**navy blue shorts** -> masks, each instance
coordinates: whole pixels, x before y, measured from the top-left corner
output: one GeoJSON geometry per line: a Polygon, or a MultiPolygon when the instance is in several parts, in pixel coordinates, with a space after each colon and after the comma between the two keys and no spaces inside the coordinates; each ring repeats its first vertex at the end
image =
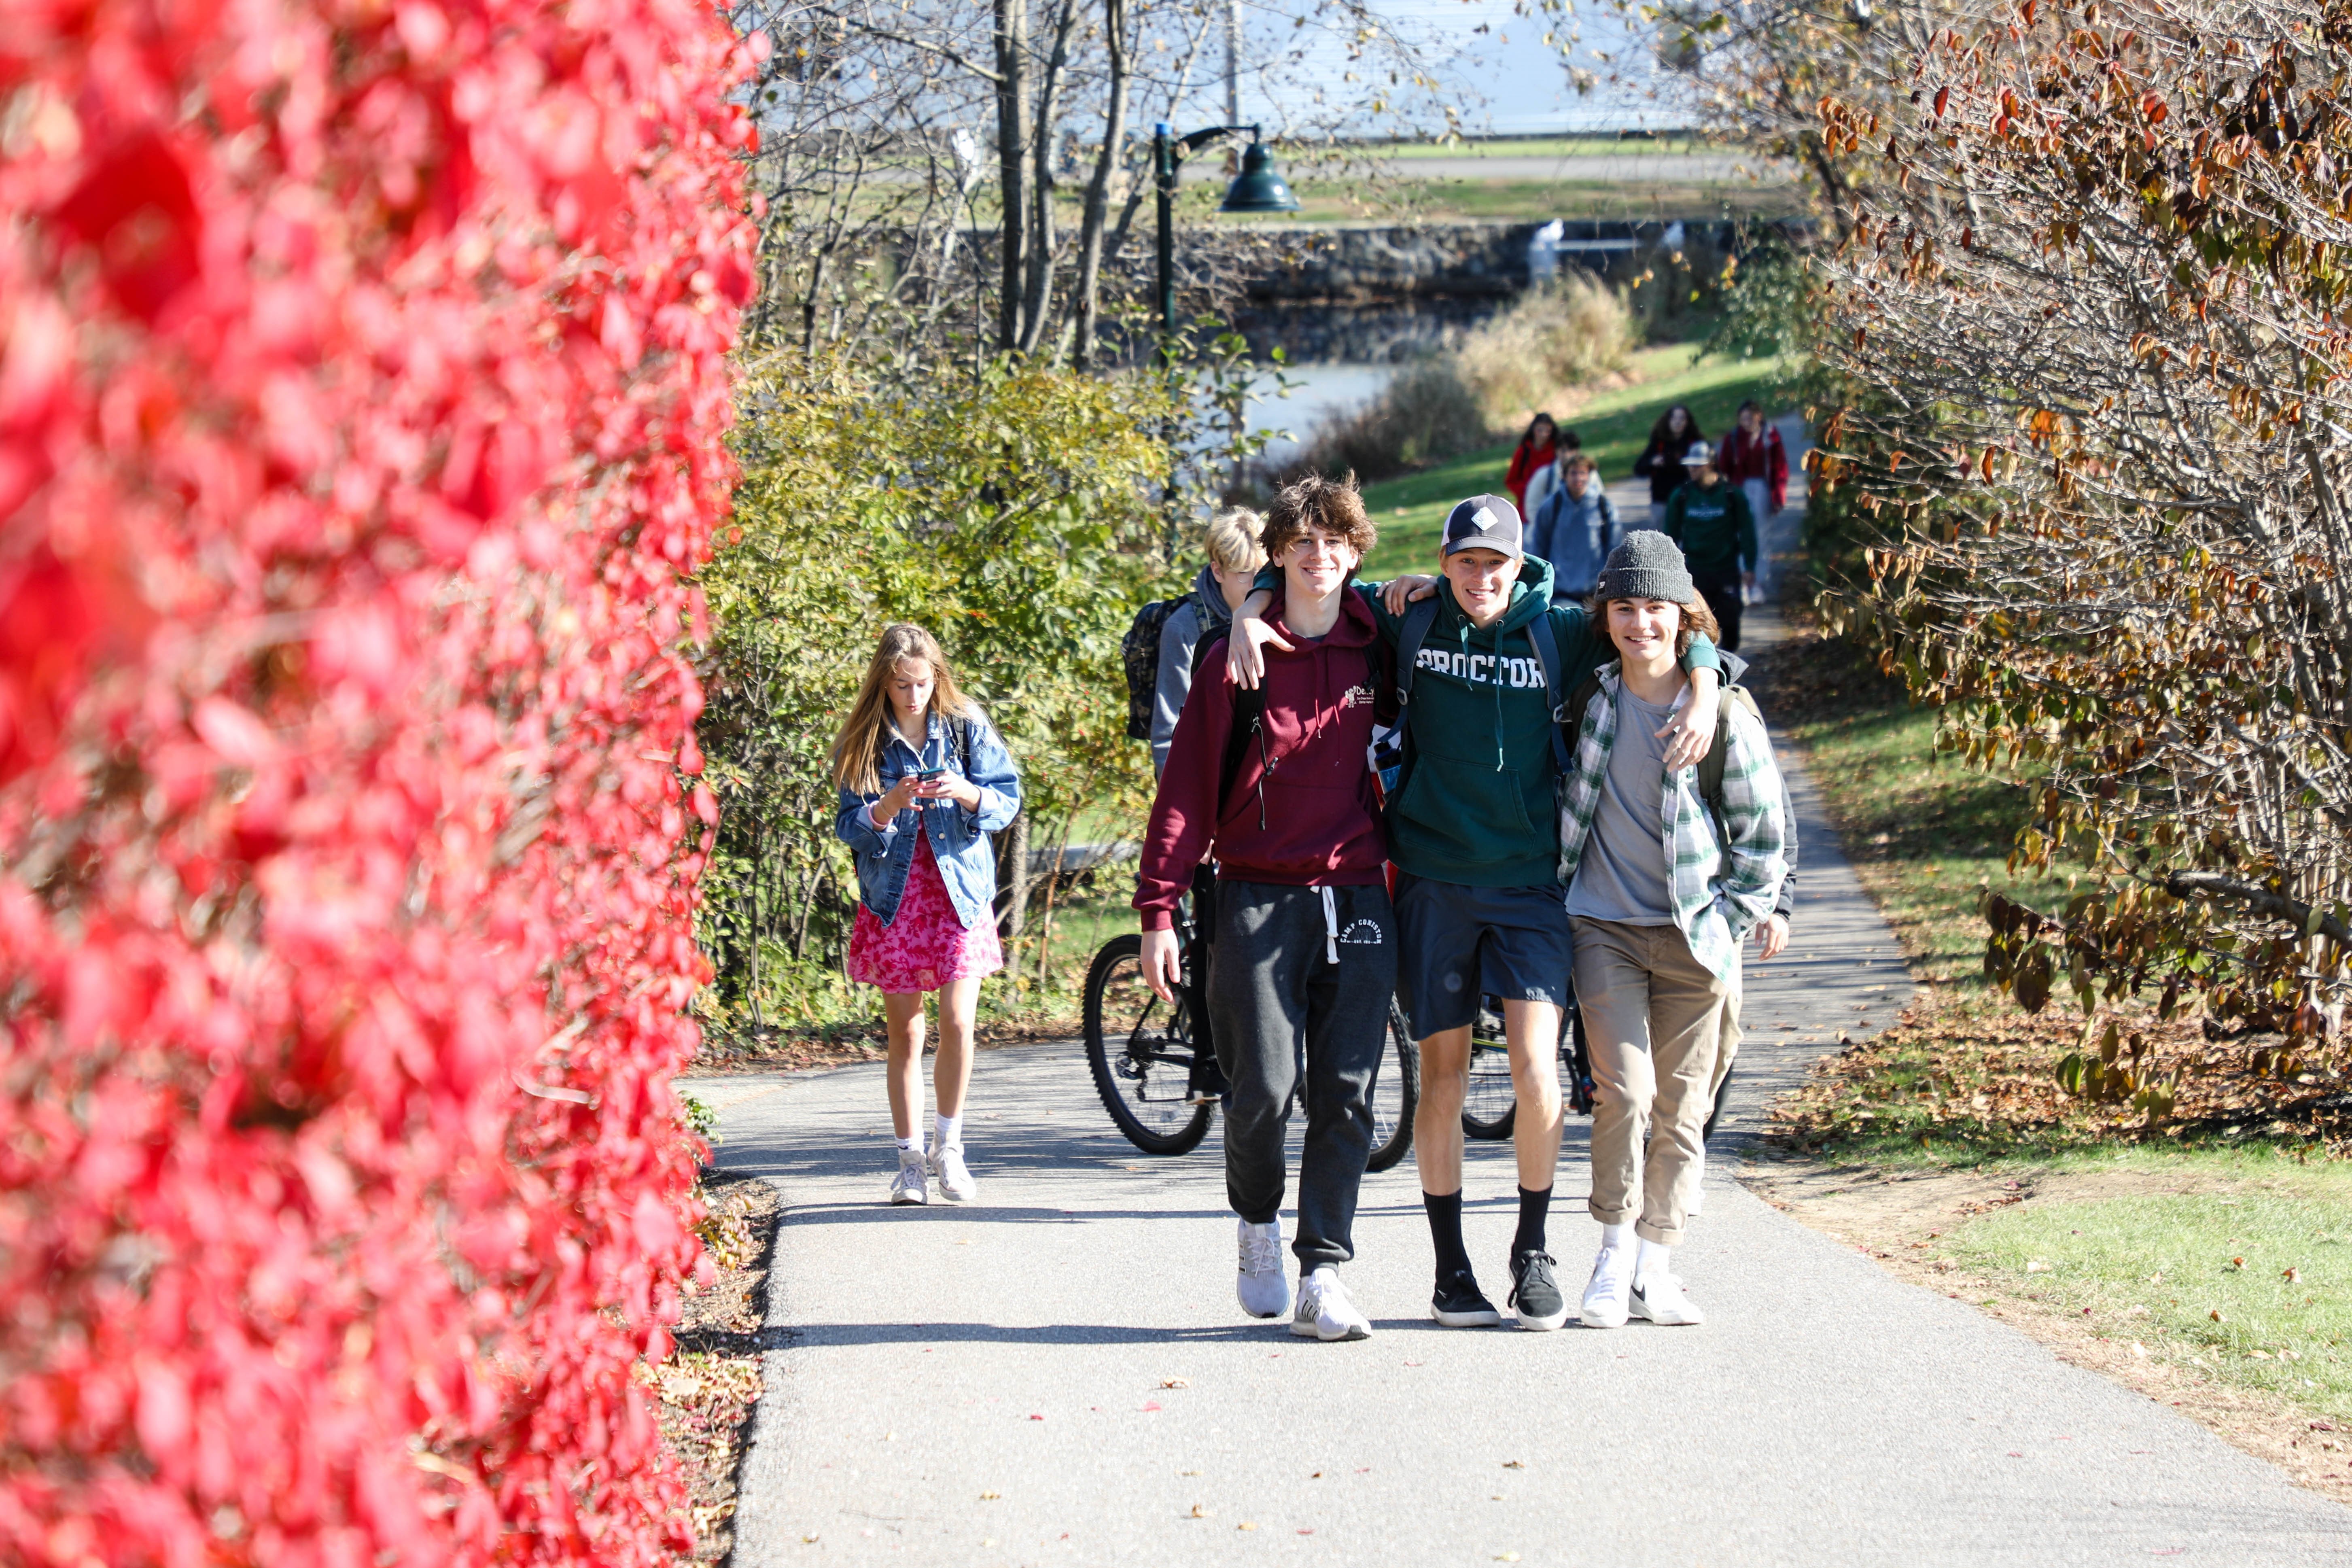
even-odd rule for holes
{"type": "Polygon", "coordinates": [[[1572,998],[1573,943],[1562,890],[1557,884],[1512,888],[1473,887],[1423,879],[1399,871],[1394,904],[1399,946],[1398,990],[1415,1041],[1475,1023],[1482,993],[1508,1000],[1545,1001],[1565,1008],[1572,998]]]}

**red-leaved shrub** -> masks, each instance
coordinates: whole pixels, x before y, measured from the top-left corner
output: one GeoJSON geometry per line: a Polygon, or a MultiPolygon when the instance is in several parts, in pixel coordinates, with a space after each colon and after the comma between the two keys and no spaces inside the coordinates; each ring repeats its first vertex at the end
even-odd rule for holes
{"type": "Polygon", "coordinates": [[[40,1564],[656,1563],[686,1542],[680,1489],[634,1378],[692,1268],[691,1146],[667,1082],[693,1044],[680,1008],[703,967],[689,935],[697,827],[716,818],[690,730],[701,696],[678,650],[698,606],[682,581],[728,494],[726,354],[752,276],[740,179],[741,44],[696,0],[12,0],[0,28],[0,1561],[40,1564]]]}

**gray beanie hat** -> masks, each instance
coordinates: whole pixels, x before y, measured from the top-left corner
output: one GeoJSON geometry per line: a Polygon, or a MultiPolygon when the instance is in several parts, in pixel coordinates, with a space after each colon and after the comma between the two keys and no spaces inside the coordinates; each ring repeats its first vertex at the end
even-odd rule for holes
{"type": "Polygon", "coordinates": [[[1656,599],[1688,605],[1698,597],[1681,549],[1664,532],[1643,530],[1629,531],[1611,552],[1599,577],[1596,592],[1599,599],[1656,599]]]}

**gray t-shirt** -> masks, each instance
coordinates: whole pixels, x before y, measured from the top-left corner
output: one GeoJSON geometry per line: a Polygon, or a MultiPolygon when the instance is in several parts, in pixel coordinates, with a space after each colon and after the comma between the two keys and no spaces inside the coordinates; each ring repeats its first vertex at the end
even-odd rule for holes
{"type": "Polygon", "coordinates": [[[1622,686],[1618,693],[1617,731],[1595,815],[1566,903],[1570,916],[1652,927],[1674,923],[1663,816],[1664,761],[1667,742],[1654,733],[1672,720],[1676,708],[1643,701],[1622,686]]]}

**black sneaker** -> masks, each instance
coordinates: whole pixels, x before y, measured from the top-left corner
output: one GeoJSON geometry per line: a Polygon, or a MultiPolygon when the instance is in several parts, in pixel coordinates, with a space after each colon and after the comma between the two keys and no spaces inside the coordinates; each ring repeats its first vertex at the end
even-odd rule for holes
{"type": "Polygon", "coordinates": [[[1472,1273],[1466,1268],[1439,1279],[1433,1299],[1430,1314],[1440,1326],[1451,1328],[1495,1326],[1499,1323],[1499,1312],[1479,1289],[1472,1273]]]}
{"type": "Polygon", "coordinates": [[[1508,1301],[1516,1309],[1517,1327],[1525,1330],[1548,1331],[1559,1329],[1566,1321],[1568,1305],[1553,1276],[1554,1260],[1545,1252],[1532,1251],[1515,1255],[1509,1264],[1514,1284],[1508,1301]]]}

